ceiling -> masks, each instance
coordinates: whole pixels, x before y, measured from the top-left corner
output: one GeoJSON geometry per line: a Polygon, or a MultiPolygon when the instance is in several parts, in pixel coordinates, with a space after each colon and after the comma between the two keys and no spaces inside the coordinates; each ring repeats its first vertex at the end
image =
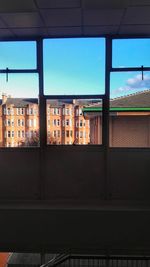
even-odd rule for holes
{"type": "Polygon", "coordinates": [[[150,35],[150,0],[0,0],[0,40],[7,39],[29,38],[42,37],[70,37],[83,36],[103,36],[111,34],[120,35],[150,35]]]}

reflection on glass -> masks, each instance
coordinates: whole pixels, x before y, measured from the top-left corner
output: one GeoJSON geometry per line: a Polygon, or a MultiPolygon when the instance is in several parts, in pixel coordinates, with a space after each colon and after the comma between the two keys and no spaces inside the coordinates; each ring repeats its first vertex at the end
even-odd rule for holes
{"type": "Polygon", "coordinates": [[[47,144],[52,145],[61,145],[59,144],[68,145],[79,145],[102,144],[102,102],[99,100],[81,100],[70,99],[66,100],[47,100],[47,112],[46,110],[47,118],[47,144]]]}
{"type": "Polygon", "coordinates": [[[76,95],[100,94],[104,93],[104,89],[105,61],[105,42],[104,38],[73,38],[69,39],[46,39],[44,42],[44,82],[45,86],[44,93],[50,95],[61,95],[65,94],[76,95]]]}
{"type": "Polygon", "coordinates": [[[1,93],[0,106],[0,147],[22,147],[39,146],[39,118],[38,93],[38,79],[37,75],[29,74],[11,74],[8,83],[6,83],[4,74],[0,78],[3,90],[1,93]]]}
{"type": "Polygon", "coordinates": [[[144,73],[143,80],[141,73],[134,72],[128,73],[111,73],[111,88],[110,111],[110,130],[109,134],[111,147],[150,147],[149,137],[150,135],[149,119],[150,115],[150,73],[146,72],[144,73]]]}
{"type": "Polygon", "coordinates": [[[113,40],[113,67],[121,68],[126,67],[141,67],[142,65],[145,67],[149,67],[150,65],[150,54],[149,50],[150,46],[150,39],[121,39],[117,40],[113,40]]]}

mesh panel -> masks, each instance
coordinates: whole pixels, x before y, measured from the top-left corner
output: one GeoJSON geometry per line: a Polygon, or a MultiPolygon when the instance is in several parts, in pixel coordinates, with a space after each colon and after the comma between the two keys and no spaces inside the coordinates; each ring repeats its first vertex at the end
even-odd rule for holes
{"type": "Polygon", "coordinates": [[[145,116],[131,116],[133,117],[126,116],[118,116],[120,117],[114,116],[116,117],[111,117],[110,128],[110,146],[115,147],[149,147],[149,134],[150,136],[149,129],[149,118],[145,116]]]}

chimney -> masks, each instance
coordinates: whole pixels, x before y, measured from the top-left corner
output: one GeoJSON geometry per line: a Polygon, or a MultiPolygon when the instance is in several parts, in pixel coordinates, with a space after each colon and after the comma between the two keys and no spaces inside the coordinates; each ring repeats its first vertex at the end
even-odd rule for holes
{"type": "Polygon", "coordinates": [[[7,95],[3,93],[2,94],[2,105],[6,103],[7,99],[7,95]]]}

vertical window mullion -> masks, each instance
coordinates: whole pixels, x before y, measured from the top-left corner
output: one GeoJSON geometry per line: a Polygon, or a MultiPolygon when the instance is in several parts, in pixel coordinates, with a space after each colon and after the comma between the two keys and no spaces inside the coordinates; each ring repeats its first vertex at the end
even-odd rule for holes
{"type": "Polygon", "coordinates": [[[104,197],[106,200],[109,199],[110,194],[110,190],[109,171],[109,109],[110,103],[109,105],[110,99],[110,76],[112,65],[112,39],[110,38],[106,38],[105,66],[105,97],[103,101],[102,114],[102,119],[103,121],[102,126],[103,124],[102,133],[102,142],[104,146],[105,152],[104,159],[105,157],[105,184],[104,197]]]}
{"type": "Polygon", "coordinates": [[[41,39],[37,41],[37,64],[39,76],[39,120],[40,128],[39,126],[40,132],[40,147],[43,148],[46,146],[46,101],[44,95],[44,89],[43,72],[43,40],[41,39]]]}

